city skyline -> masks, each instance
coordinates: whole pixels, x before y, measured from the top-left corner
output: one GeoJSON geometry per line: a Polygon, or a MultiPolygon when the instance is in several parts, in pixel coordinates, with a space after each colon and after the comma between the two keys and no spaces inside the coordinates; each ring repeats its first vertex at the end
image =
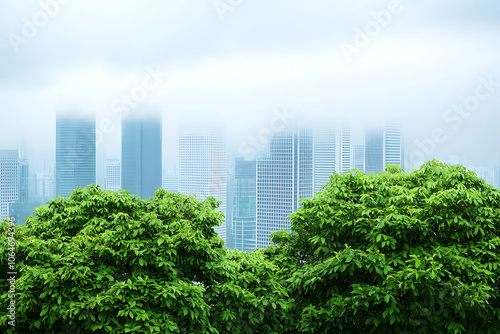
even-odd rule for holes
{"type": "MultiPolygon", "coordinates": [[[[347,171],[354,168],[368,172],[379,172],[389,164],[405,165],[405,133],[397,123],[389,122],[381,127],[361,128],[355,124],[340,124],[318,128],[292,126],[270,134],[265,148],[256,159],[245,160],[242,156],[227,154],[235,144],[227,145],[227,139],[222,131],[205,130],[201,127],[178,136],[179,162],[170,162],[169,168],[162,168],[161,140],[162,134],[159,118],[133,118],[124,120],[122,155],[134,164],[130,167],[147,165],[150,171],[157,172],[156,183],[146,195],[138,188],[131,192],[143,198],[150,197],[158,187],[195,196],[200,200],[210,196],[222,201],[219,210],[224,213],[226,219],[223,225],[215,228],[218,233],[226,242],[227,247],[248,250],[264,247],[270,243],[270,233],[289,226],[288,215],[297,210],[299,199],[310,198],[328,182],[331,173],[347,171]],[[149,150],[151,154],[143,154],[142,150],[149,150]],[[352,130],[359,135],[351,137],[352,130]]],[[[54,187],[51,175],[38,171],[30,171],[29,163],[20,150],[0,150],[0,168],[4,174],[0,175],[1,206],[4,217],[9,212],[21,221],[32,214],[34,208],[44,204],[43,199],[48,200],[53,197],[47,196],[54,187]],[[10,178],[10,187],[4,184],[10,178]],[[7,168],[5,163],[11,163],[11,167],[7,168]]],[[[61,114],[57,121],[58,139],[56,147],[62,159],[55,163],[55,172],[60,171],[59,178],[63,182],[58,188],[56,176],[55,188],[70,193],[69,185],[82,187],[92,183],[89,177],[99,166],[95,164],[95,143],[87,137],[96,125],[91,118],[61,114]],[[81,173],[68,173],[69,169],[81,173]],[[95,170],[89,174],[89,166],[95,170]]],[[[106,161],[106,176],[103,188],[109,190],[127,189],[123,186],[123,160],[109,157],[106,161]]],[[[470,168],[487,182],[496,186],[500,183],[500,163],[495,167],[474,166],[470,168]]],[[[124,175],[137,184],[144,178],[139,169],[133,167],[124,175]]],[[[454,163],[463,158],[450,156],[446,162],[454,163]]],[[[152,172],[145,172],[146,176],[151,176],[152,172]]]]}

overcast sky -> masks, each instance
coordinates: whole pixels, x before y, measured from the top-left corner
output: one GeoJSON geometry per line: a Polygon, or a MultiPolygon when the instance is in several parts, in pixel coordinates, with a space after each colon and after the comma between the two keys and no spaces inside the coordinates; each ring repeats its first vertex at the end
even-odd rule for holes
{"type": "MultiPolygon", "coordinates": [[[[491,164],[500,156],[500,2],[488,0],[403,0],[399,1],[323,0],[188,0],[51,0],[33,1],[3,0],[0,5],[0,114],[1,120],[0,149],[15,148],[22,139],[34,167],[55,159],[55,112],[57,108],[97,114],[98,130],[102,132],[98,147],[99,164],[106,157],[119,157],[120,115],[157,108],[162,110],[164,119],[164,161],[168,164],[175,159],[178,125],[224,123],[234,146],[268,127],[277,107],[295,116],[295,123],[301,120],[324,125],[349,121],[354,125],[379,123],[388,119],[399,120],[405,128],[408,151],[425,151],[425,159],[450,155],[465,155],[470,165],[491,164]],[[457,104],[467,104],[467,109],[454,109],[457,104]]],[[[98,170],[98,177],[102,179],[103,170],[98,170]]]]}

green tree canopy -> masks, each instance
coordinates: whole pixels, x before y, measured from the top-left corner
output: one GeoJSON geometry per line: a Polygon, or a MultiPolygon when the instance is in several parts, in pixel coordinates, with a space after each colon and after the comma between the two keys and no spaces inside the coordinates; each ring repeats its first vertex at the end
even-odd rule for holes
{"type": "MultiPolygon", "coordinates": [[[[215,209],[220,203],[210,197],[201,202],[192,197],[159,189],[154,197],[144,200],[124,192],[103,191],[94,185],[74,191],[69,198],[60,197],[37,209],[35,216],[29,218],[26,226],[16,227],[15,236],[16,242],[15,333],[256,333],[277,333],[282,327],[280,320],[286,312],[285,291],[275,279],[276,266],[259,252],[250,254],[227,250],[213,228],[222,222],[223,214],[215,209]]],[[[0,269],[2,274],[0,298],[1,309],[0,326],[3,332],[14,332],[6,311],[10,302],[9,291],[7,256],[1,256],[0,269]]],[[[5,254],[9,253],[8,224],[4,222],[0,226],[0,251],[5,254]]]]}
{"type": "MultiPolygon", "coordinates": [[[[14,299],[16,308],[15,332],[23,333],[318,333],[498,333],[500,328],[499,284],[500,280],[500,192],[461,166],[450,166],[432,160],[416,170],[406,173],[394,166],[381,173],[367,175],[358,171],[333,175],[323,190],[314,197],[303,201],[299,210],[291,215],[291,231],[280,231],[271,236],[276,245],[249,253],[225,249],[213,227],[222,223],[223,215],[216,209],[219,204],[213,197],[199,202],[194,197],[158,190],[153,198],[143,200],[124,192],[101,191],[96,185],[75,190],[69,198],[58,198],[37,209],[25,226],[12,228],[5,222],[0,224],[0,251],[7,255],[12,252],[11,233],[15,231],[15,298],[10,295],[8,256],[1,258],[0,307],[6,310],[14,299]]],[[[14,333],[5,310],[0,317],[0,330],[14,333]]]]}
{"type": "Polygon", "coordinates": [[[302,207],[291,215],[291,231],[280,231],[271,238],[278,246],[269,247],[265,253],[283,269],[280,274],[288,278],[288,292],[293,301],[291,313],[294,331],[308,333],[500,333],[500,238],[500,192],[461,166],[449,166],[432,160],[416,170],[404,174],[400,167],[391,166],[383,173],[366,175],[356,170],[343,174],[333,174],[324,189],[313,198],[302,201],[302,207]]]}

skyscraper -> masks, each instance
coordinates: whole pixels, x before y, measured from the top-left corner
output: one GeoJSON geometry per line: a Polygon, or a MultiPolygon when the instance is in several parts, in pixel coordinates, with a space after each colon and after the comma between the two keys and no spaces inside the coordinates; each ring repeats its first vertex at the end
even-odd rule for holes
{"type": "Polygon", "coordinates": [[[19,162],[19,201],[22,202],[27,202],[30,200],[29,195],[30,191],[29,186],[30,182],[29,169],[29,163],[27,159],[20,159],[19,162]]]}
{"type": "Polygon", "coordinates": [[[321,187],[325,185],[329,181],[331,174],[336,171],[336,130],[316,130],[313,137],[314,143],[314,191],[315,193],[319,192],[321,187]]]}
{"type": "Polygon", "coordinates": [[[120,160],[118,159],[107,159],[106,168],[105,189],[108,190],[116,191],[120,189],[121,187],[121,167],[120,160]]]}
{"type": "Polygon", "coordinates": [[[399,165],[404,169],[404,145],[401,127],[399,125],[389,123],[384,127],[367,129],[365,132],[365,172],[368,174],[373,172],[377,173],[385,169],[386,165],[399,165]]]}
{"type": "Polygon", "coordinates": [[[56,196],[67,197],[76,187],[83,187],[96,182],[96,134],[95,119],[90,117],[81,117],[68,114],[58,113],[56,117],[56,196]]]}
{"type": "Polygon", "coordinates": [[[129,192],[142,198],[148,198],[154,196],[154,192],[162,186],[162,128],[161,113],[144,116],[140,115],[133,115],[122,120],[122,125],[121,178],[121,187],[129,192]]]}
{"type": "Polygon", "coordinates": [[[298,199],[309,198],[313,196],[313,137],[310,131],[303,129],[295,129],[277,134],[271,138],[268,157],[257,160],[257,243],[256,247],[261,248],[271,244],[270,233],[278,230],[291,228],[287,216],[298,209],[298,199]]]}
{"type": "MultiPolygon", "coordinates": [[[[202,133],[188,132],[180,135],[179,140],[178,186],[180,192],[189,195],[196,195],[198,200],[205,200],[209,195],[222,202],[218,210],[226,214],[227,186],[227,169],[226,171],[227,156],[226,141],[224,136],[219,132],[208,132],[202,133]]],[[[215,230],[222,239],[226,240],[226,224],[225,222],[220,226],[216,226],[215,230]]]]}
{"type": "Polygon", "coordinates": [[[377,173],[384,170],[384,132],[383,128],[373,128],[365,130],[365,171],[367,174],[372,173],[377,173]]]}
{"type": "Polygon", "coordinates": [[[233,209],[235,185],[235,158],[228,152],[227,158],[226,175],[226,213],[225,217],[226,227],[226,248],[231,249],[236,248],[235,243],[233,227],[233,209]]]}
{"type": "Polygon", "coordinates": [[[18,150],[0,150],[0,219],[5,219],[9,218],[9,204],[19,200],[20,184],[19,171],[20,173],[19,157],[18,150]]]}
{"type": "Polygon", "coordinates": [[[235,163],[233,191],[233,205],[232,226],[231,230],[234,247],[242,251],[254,251],[256,244],[256,161],[247,161],[242,158],[236,158],[235,163]]]}
{"type": "Polygon", "coordinates": [[[385,150],[385,165],[399,165],[404,169],[404,148],[401,127],[395,124],[388,124],[385,128],[385,144],[384,142],[385,150]]]}
{"type": "Polygon", "coordinates": [[[347,127],[343,127],[340,132],[340,136],[339,140],[340,144],[340,158],[339,162],[340,162],[339,170],[344,173],[349,171],[351,168],[351,140],[350,129],[347,127]]]}
{"type": "Polygon", "coordinates": [[[363,171],[365,170],[365,152],[364,145],[354,145],[353,148],[353,168],[363,171]]]}

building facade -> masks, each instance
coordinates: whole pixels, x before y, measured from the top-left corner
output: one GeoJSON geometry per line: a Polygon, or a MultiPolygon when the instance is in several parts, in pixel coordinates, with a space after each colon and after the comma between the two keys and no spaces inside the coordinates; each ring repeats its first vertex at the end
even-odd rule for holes
{"type": "Polygon", "coordinates": [[[271,243],[270,234],[278,230],[290,228],[290,222],[287,218],[292,212],[296,211],[299,205],[299,199],[309,198],[313,196],[313,167],[314,149],[312,132],[305,129],[296,129],[276,134],[271,138],[268,157],[257,160],[257,218],[256,248],[264,248],[271,243]]]}
{"type": "Polygon", "coordinates": [[[349,127],[343,127],[340,132],[340,136],[339,140],[340,146],[340,156],[339,163],[340,161],[339,171],[343,173],[348,172],[351,168],[351,133],[349,127]]]}
{"type": "Polygon", "coordinates": [[[96,135],[95,118],[82,116],[80,117],[68,114],[58,113],[56,117],[56,196],[67,197],[77,187],[84,187],[90,184],[95,184],[96,180],[96,135]]]}
{"type": "Polygon", "coordinates": [[[337,171],[336,166],[336,130],[322,130],[314,132],[313,141],[314,139],[314,194],[320,191],[321,187],[327,184],[330,178],[331,174],[337,171]]]}
{"type": "Polygon", "coordinates": [[[384,132],[383,128],[371,128],[365,130],[365,171],[367,174],[374,173],[378,173],[384,170],[384,132]]]}
{"type": "Polygon", "coordinates": [[[19,161],[19,201],[22,202],[29,202],[30,198],[29,193],[30,195],[30,189],[29,185],[30,185],[29,163],[27,159],[22,159],[22,157],[19,161]]]}
{"type": "Polygon", "coordinates": [[[402,133],[400,126],[395,124],[388,124],[385,128],[384,139],[385,157],[384,155],[385,162],[385,166],[390,165],[399,165],[404,169],[404,145],[402,133]]]}
{"type": "Polygon", "coordinates": [[[250,252],[254,250],[256,246],[256,234],[257,230],[256,221],[256,160],[248,161],[241,158],[236,158],[234,166],[233,199],[231,227],[228,231],[231,231],[232,246],[242,251],[246,251],[250,252]]]}
{"type": "MultiPolygon", "coordinates": [[[[205,133],[185,132],[179,136],[178,186],[179,192],[189,195],[196,195],[198,200],[203,200],[210,196],[222,202],[218,209],[226,215],[227,185],[227,157],[226,140],[223,134],[219,132],[209,132],[205,133]]],[[[220,237],[226,241],[226,222],[221,225],[214,228],[220,237]]]]}
{"type": "Polygon", "coordinates": [[[122,119],[121,180],[121,188],[128,191],[132,194],[144,198],[148,198],[154,196],[156,190],[162,186],[162,126],[161,113],[144,116],[140,115],[135,115],[122,119]]]}
{"type": "Polygon", "coordinates": [[[365,169],[365,149],[364,145],[354,145],[353,148],[353,168],[362,171],[366,170],[365,169]]]}
{"type": "Polygon", "coordinates": [[[388,124],[384,127],[367,129],[365,132],[365,171],[367,174],[372,173],[377,173],[384,170],[387,165],[399,165],[404,169],[404,141],[401,127],[396,124],[388,124]]]}
{"type": "Polygon", "coordinates": [[[10,204],[18,201],[20,197],[20,166],[18,150],[0,150],[0,219],[5,219],[9,218],[9,206],[10,204]]]}
{"type": "Polygon", "coordinates": [[[163,168],[162,188],[169,192],[178,192],[179,189],[178,184],[178,172],[177,167],[178,166],[174,165],[169,168],[163,168]]]}
{"type": "Polygon", "coordinates": [[[35,184],[36,190],[35,188],[36,199],[48,201],[47,200],[54,198],[55,190],[55,184],[53,176],[49,174],[43,173],[35,173],[35,184]]]}
{"type": "Polygon", "coordinates": [[[121,189],[121,167],[120,160],[118,159],[107,159],[106,164],[106,168],[105,189],[108,190],[116,191],[120,189],[121,189]]]}
{"type": "Polygon", "coordinates": [[[178,186],[178,180],[176,175],[167,175],[163,177],[162,182],[162,188],[169,192],[178,192],[179,187],[178,186]]]}

